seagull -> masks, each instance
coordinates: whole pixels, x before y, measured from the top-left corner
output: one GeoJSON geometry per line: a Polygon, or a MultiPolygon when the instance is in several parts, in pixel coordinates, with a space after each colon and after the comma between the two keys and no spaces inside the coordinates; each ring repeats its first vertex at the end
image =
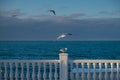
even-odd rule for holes
{"type": "Polygon", "coordinates": [[[63,48],[59,50],[62,54],[63,53],[67,51],[67,48],[63,48]]]}
{"type": "Polygon", "coordinates": [[[15,14],[13,15],[11,16],[14,17],[19,16],[15,14]]]}
{"type": "Polygon", "coordinates": [[[57,41],[58,40],[67,36],[68,35],[69,36],[73,35],[70,33],[65,33],[61,34],[61,35],[57,37],[57,41]]]}
{"type": "Polygon", "coordinates": [[[53,10],[48,10],[51,12],[55,15],[56,15],[55,11],[53,10]]]}

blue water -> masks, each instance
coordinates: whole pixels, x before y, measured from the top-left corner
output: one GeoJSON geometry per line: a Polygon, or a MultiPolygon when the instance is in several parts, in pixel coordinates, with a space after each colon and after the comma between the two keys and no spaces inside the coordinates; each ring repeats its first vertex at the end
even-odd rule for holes
{"type": "Polygon", "coordinates": [[[25,60],[28,59],[58,59],[59,57],[59,49],[67,47],[68,49],[67,53],[69,54],[69,59],[116,59],[120,60],[120,41],[0,41],[0,60],[7,59],[20,59],[18,60],[25,59],[25,60]]]}

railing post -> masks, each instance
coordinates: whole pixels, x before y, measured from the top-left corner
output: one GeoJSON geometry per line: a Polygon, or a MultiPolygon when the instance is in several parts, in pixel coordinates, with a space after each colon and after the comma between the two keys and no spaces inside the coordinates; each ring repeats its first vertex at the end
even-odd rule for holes
{"type": "Polygon", "coordinates": [[[61,53],[59,54],[60,64],[60,80],[68,80],[68,54],[66,53],[61,53]]]}

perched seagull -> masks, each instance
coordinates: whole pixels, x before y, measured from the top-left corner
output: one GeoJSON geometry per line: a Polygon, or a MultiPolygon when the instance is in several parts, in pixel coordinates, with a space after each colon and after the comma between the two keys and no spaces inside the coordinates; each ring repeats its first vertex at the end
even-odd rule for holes
{"type": "Polygon", "coordinates": [[[59,50],[62,54],[63,53],[67,51],[67,48],[63,48],[59,50]]]}
{"type": "Polygon", "coordinates": [[[55,15],[56,15],[55,11],[53,10],[48,10],[51,12],[55,15]]]}
{"type": "Polygon", "coordinates": [[[67,36],[68,35],[69,36],[73,34],[69,33],[63,33],[65,34],[61,34],[61,35],[57,37],[57,41],[58,40],[67,36]]]}

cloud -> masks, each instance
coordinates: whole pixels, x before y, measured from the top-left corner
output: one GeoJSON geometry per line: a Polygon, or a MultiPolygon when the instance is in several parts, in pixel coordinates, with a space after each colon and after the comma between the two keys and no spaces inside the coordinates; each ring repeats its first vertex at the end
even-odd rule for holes
{"type": "Polygon", "coordinates": [[[118,15],[119,14],[120,16],[120,13],[117,11],[111,12],[113,11],[109,12],[111,11],[101,11],[97,13],[100,13],[98,14],[110,15],[118,15]]]}
{"type": "Polygon", "coordinates": [[[35,18],[46,17],[48,17],[48,15],[44,14],[35,14],[37,15],[33,15],[30,17],[35,18]]]}
{"type": "Polygon", "coordinates": [[[67,20],[78,19],[79,19],[87,15],[84,13],[73,13],[73,14],[61,16],[56,17],[57,20],[62,19],[63,21],[67,20]]]}
{"type": "Polygon", "coordinates": [[[6,11],[2,11],[1,14],[1,16],[14,17],[19,17],[25,15],[24,11],[23,13],[21,9],[13,9],[6,11]]]}
{"type": "Polygon", "coordinates": [[[61,22],[58,17],[55,17],[54,20],[47,19],[42,21],[43,20],[33,19],[21,19],[9,17],[2,17],[4,16],[0,17],[0,40],[55,40],[58,35],[62,33],[69,32],[73,34],[74,35],[68,38],[62,39],[65,40],[120,40],[120,30],[120,18],[116,18],[102,19],[97,19],[93,18],[89,19],[80,19],[66,18],[62,16],[58,16],[61,17],[61,22]]]}
{"type": "Polygon", "coordinates": [[[50,21],[49,20],[60,22],[67,22],[73,19],[81,19],[79,18],[83,17],[87,15],[84,13],[72,13],[74,14],[66,15],[62,16],[61,14],[61,16],[57,15],[57,16],[49,14],[38,14],[31,16],[31,18],[36,19],[42,21],[48,21],[46,20],[50,21]]]}
{"type": "Polygon", "coordinates": [[[70,18],[76,18],[86,16],[86,14],[84,13],[74,13],[68,16],[70,18]]]}

